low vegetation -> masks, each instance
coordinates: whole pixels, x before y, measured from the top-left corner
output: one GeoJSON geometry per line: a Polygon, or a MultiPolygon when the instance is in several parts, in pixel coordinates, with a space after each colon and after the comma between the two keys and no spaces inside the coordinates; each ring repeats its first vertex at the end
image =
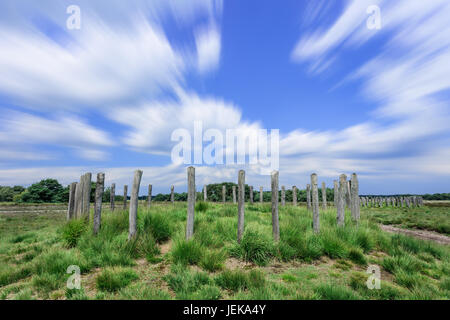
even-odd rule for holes
{"type": "Polygon", "coordinates": [[[32,214],[0,214],[0,298],[5,299],[448,299],[450,295],[450,247],[405,236],[386,233],[379,228],[378,223],[390,219],[398,224],[418,228],[420,224],[432,226],[445,225],[444,217],[448,215],[443,208],[387,209],[370,208],[362,210],[359,226],[354,225],[347,211],[345,227],[337,228],[334,207],[321,212],[321,233],[313,234],[311,215],[304,207],[280,206],[280,242],[274,243],[272,239],[271,214],[269,204],[246,205],[245,220],[245,232],[241,242],[237,244],[237,205],[199,202],[196,213],[194,238],[185,241],[186,203],[153,203],[150,209],[140,206],[138,214],[138,234],[134,240],[128,242],[128,213],[120,210],[103,212],[101,229],[97,237],[92,234],[92,221],[73,220],[67,223],[63,213],[32,214]],[[369,275],[366,271],[369,265],[379,266],[381,273],[381,289],[370,290],[366,285],[369,275]],[[81,273],[81,289],[66,289],[66,283],[71,274],[66,272],[70,265],[79,266],[81,273]]]}
{"type": "Polygon", "coordinates": [[[446,206],[442,206],[430,207],[428,206],[420,208],[367,208],[367,214],[371,220],[388,225],[394,225],[406,228],[410,228],[428,230],[438,232],[443,234],[450,235],[450,220],[449,215],[450,203],[446,206]]]}

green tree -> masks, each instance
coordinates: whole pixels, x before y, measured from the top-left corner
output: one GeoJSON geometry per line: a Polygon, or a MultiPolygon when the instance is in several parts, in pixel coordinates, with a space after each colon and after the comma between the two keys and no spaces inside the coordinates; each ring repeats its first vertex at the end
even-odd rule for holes
{"type": "MultiPolygon", "coordinates": [[[[26,191],[22,192],[18,200],[19,202],[38,203],[44,203],[66,202],[68,198],[68,193],[62,185],[55,179],[46,179],[27,187],[26,191]]],[[[68,190],[68,186],[66,189],[68,190]]]]}

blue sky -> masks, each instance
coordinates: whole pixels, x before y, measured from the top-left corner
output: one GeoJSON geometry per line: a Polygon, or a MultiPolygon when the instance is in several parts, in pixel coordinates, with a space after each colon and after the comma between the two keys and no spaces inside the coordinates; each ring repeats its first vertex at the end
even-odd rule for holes
{"type": "MultiPolygon", "coordinates": [[[[370,194],[449,192],[450,164],[450,76],[450,3],[445,0],[424,1],[416,0],[301,1],[295,0],[271,1],[205,0],[183,1],[57,1],[4,0],[0,6],[0,185],[30,184],[46,177],[53,177],[65,184],[75,181],[86,171],[106,173],[106,183],[116,182],[120,193],[122,184],[131,184],[133,171],[138,168],[144,171],[142,185],[153,183],[155,192],[167,192],[173,183],[178,191],[186,190],[186,166],[173,164],[169,153],[175,144],[170,138],[174,129],[181,128],[191,130],[194,121],[202,121],[206,129],[280,129],[280,185],[304,187],[313,171],[329,185],[342,173],[359,173],[361,193],[370,194]],[[81,11],[81,29],[69,30],[66,26],[68,5],[78,5],[81,11]],[[381,30],[370,30],[365,23],[371,15],[365,10],[373,4],[380,8],[381,30]]],[[[247,169],[246,183],[269,188],[271,178],[259,174],[255,166],[197,166],[197,184],[236,180],[239,168],[247,169]]]]}

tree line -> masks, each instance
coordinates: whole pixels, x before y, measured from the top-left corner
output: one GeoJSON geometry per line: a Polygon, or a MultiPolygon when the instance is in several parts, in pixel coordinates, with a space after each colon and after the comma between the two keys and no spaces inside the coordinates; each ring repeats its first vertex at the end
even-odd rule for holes
{"type": "MultiPolygon", "coordinates": [[[[69,196],[69,186],[63,186],[55,179],[45,179],[26,188],[22,186],[0,186],[0,202],[33,203],[64,203],[68,202],[69,196]]],[[[208,201],[217,202],[222,202],[222,186],[225,185],[226,189],[226,202],[232,202],[232,187],[235,186],[237,191],[237,184],[230,182],[211,184],[207,185],[207,195],[208,201]]],[[[450,200],[450,193],[438,193],[434,194],[427,194],[423,195],[423,200],[450,200]]],[[[165,194],[160,193],[152,197],[152,201],[170,201],[170,193],[165,194]]],[[[297,200],[300,202],[306,202],[306,189],[297,189],[297,200]]],[[[187,201],[187,192],[181,193],[174,193],[174,201],[187,201]]],[[[263,191],[263,202],[271,202],[271,190],[263,191]]],[[[103,202],[110,202],[110,187],[106,187],[103,196],[103,202]]],[[[328,201],[334,201],[334,190],[327,187],[326,194],[328,201]]],[[[260,195],[259,188],[254,187],[253,194],[253,198],[255,202],[260,202],[260,195]]],[[[286,202],[292,202],[292,188],[288,188],[285,193],[286,202]]],[[[95,182],[92,182],[90,199],[94,203],[95,191],[95,182]]],[[[245,188],[245,197],[248,201],[250,194],[250,187],[246,183],[245,188]]],[[[203,192],[197,192],[197,200],[203,200],[203,192]]],[[[115,201],[123,201],[123,195],[115,195],[115,201]]],[[[146,200],[148,196],[140,196],[139,200],[146,200]]],[[[396,195],[399,196],[410,196],[408,195],[396,195]]]]}

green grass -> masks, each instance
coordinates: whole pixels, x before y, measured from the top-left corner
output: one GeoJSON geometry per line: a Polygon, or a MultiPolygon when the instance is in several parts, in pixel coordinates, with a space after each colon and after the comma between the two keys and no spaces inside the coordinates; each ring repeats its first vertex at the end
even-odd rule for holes
{"type": "Polygon", "coordinates": [[[443,206],[429,207],[427,206],[419,208],[394,208],[390,207],[386,208],[367,208],[367,216],[373,221],[388,225],[397,225],[401,227],[428,230],[438,232],[443,234],[450,235],[450,230],[449,207],[448,206],[443,206]]]}
{"type": "Polygon", "coordinates": [[[135,271],[131,269],[121,269],[117,270],[113,269],[105,269],[96,279],[97,289],[104,291],[114,292],[125,287],[135,280],[139,278],[139,277],[135,271]]]}
{"type": "Polygon", "coordinates": [[[386,233],[377,226],[380,218],[399,219],[401,225],[408,226],[426,221],[437,226],[447,223],[440,218],[447,214],[444,207],[407,209],[395,208],[362,208],[360,224],[356,226],[346,211],[345,227],[336,227],[336,214],[334,208],[320,212],[321,230],[319,234],[313,233],[311,214],[305,207],[279,207],[281,241],[275,243],[272,238],[271,212],[269,204],[245,205],[245,231],[241,242],[237,244],[237,205],[197,202],[193,239],[185,241],[186,203],[167,204],[154,202],[149,210],[141,202],[138,212],[138,232],[135,239],[128,241],[128,212],[117,209],[114,213],[103,210],[101,228],[97,236],[92,233],[92,213],[90,222],[76,220],[66,223],[64,214],[46,213],[42,214],[0,215],[0,299],[7,299],[209,299],[444,299],[450,299],[450,247],[405,236],[386,233]],[[364,270],[370,265],[378,265],[382,270],[381,289],[368,290],[366,283],[368,275],[364,270]],[[80,266],[83,287],[79,290],[66,288],[67,268],[71,265],[80,266]]]}

